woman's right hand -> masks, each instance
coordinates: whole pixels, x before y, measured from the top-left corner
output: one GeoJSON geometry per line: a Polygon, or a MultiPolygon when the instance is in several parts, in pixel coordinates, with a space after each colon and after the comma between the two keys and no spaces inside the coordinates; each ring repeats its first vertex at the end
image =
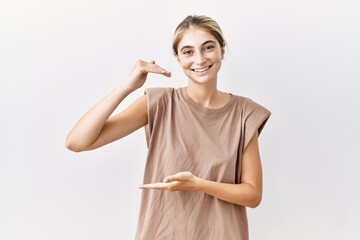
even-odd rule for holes
{"type": "Polygon", "coordinates": [[[83,115],[73,128],[68,135],[66,142],[66,147],[74,151],[83,151],[97,148],[111,142],[121,138],[129,134],[147,123],[147,99],[145,95],[138,99],[136,102],[120,113],[110,117],[113,112],[127,95],[138,88],[142,87],[147,77],[148,73],[160,74],[165,76],[170,77],[171,73],[155,64],[155,61],[146,62],[141,60],[138,60],[126,79],[122,82],[121,86],[116,87],[115,89],[83,115]]]}
{"type": "Polygon", "coordinates": [[[159,66],[153,61],[147,62],[142,60],[138,60],[128,75],[126,79],[123,84],[124,87],[132,91],[133,91],[143,86],[147,78],[148,73],[152,73],[159,74],[163,75],[167,77],[171,77],[171,72],[170,72],[159,66]]]}

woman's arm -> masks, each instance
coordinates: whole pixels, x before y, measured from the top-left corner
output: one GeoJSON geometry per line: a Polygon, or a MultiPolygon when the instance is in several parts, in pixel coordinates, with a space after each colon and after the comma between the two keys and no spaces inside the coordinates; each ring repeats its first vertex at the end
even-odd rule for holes
{"type": "Polygon", "coordinates": [[[129,134],[147,124],[147,101],[146,96],[142,96],[126,109],[117,115],[111,116],[111,115],[122,101],[132,92],[143,85],[147,77],[147,73],[152,73],[161,74],[170,78],[171,73],[156,65],[154,61],[148,62],[139,60],[135,65],[124,82],[117,87],[109,94],[84,114],[72,129],[68,135],[66,141],[66,147],[75,152],[89,150],[97,148],[121,138],[129,134]]]}
{"type": "Polygon", "coordinates": [[[145,184],[140,186],[140,188],[147,189],[153,189],[174,191],[181,190],[195,190],[203,192],[225,201],[244,206],[254,208],[260,204],[262,197],[262,170],[258,144],[258,134],[255,134],[245,150],[242,160],[241,184],[233,184],[221,183],[202,179],[193,175],[191,172],[181,172],[165,178],[163,183],[145,184]]]}
{"type": "Polygon", "coordinates": [[[242,159],[241,182],[240,184],[226,184],[203,180],[199,181],[199,190],[221,199],[229,202],[253,208],[257,207],[260,203],[262,198],[262,170],[260,157],[258,145],[258,134],[255,134],[249,143],[245,151],[242,159]]]}

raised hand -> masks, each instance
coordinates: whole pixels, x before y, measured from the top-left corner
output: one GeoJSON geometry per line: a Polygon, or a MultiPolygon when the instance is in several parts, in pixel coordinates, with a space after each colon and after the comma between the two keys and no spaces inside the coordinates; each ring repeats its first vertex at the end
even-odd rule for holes
{"type": "Polygon", "coordinates": [[[147,78],[148,73],[152,73],[159,74],[163,75],[167,77],[171,77],[171,72],[170,72],[159,66],[153,61],[147,62],[142,60],[138,60],[128,75],[124,83],[123,82],[123,86],[132,91],[133,91],[143,86],[147,78]]]}
{"type": "Polygon", "coordinates": [[[195,190],[197,189],[197,185],[198,183],[201,179],[197,177],[190,172],[180,172],[173,175],[171,175],[164,178],[163,182],[144,184],[139,187],[141,189],[147,189],[166,190],[170,191],[187,190],[195,190]]]}

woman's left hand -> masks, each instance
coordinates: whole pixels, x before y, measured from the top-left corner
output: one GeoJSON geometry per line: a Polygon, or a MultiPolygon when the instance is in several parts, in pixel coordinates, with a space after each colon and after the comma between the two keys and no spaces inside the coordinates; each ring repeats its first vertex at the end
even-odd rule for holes
{"type": "Polygon", "coordinates": [[[165,190],[169,191],[188,190],[196,190],[198,184],[201,179],[197,177],[190,172],[186,171],[188,172],[181,172],[174,174],[176,175],[171,175],[164,178],[163,182],[144,184],[139,187],[141,189],[148,189],[165,190]]]}

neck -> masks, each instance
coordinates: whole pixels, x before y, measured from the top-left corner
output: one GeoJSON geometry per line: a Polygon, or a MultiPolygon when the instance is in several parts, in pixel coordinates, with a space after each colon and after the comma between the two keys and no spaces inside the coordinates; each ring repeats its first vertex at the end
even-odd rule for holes
{"type": "Polygon", "coordinates": [[[189,79],[188,81],[187,92],[189,96],[190,97],[196,102],[200,104],[205,107],[212,108],[216,107],[217,103],[219,99],[219,94],[217,88],[217,81],[212,81],[208,83],[200,84],[193,81],[189,79]]]}

